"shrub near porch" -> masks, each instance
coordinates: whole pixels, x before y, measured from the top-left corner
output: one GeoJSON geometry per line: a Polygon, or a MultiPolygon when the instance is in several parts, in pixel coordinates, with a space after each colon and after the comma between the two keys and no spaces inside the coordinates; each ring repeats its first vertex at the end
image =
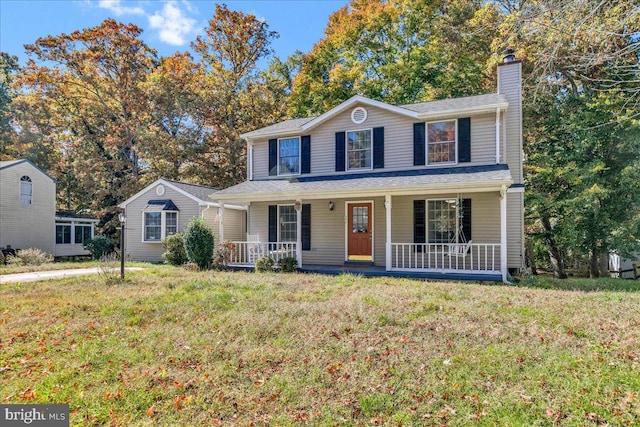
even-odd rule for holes
{"type": "Polygon", "coordinates": [[[2,286],[3,335],[0,386],[4,403],[70,403],[72,425],[246,425],[252,422],[258,425],[544,425],[635,425],[640,418],[640,347],[638,343],[640,293],[627,292],[582,292],[452,283],[433,283],[388,278],[368,279],[352,276],[191,272],[168,266],[154,266],[143,272],[130,273],[127,284],[107,288],[91,277],[2,286]]]}

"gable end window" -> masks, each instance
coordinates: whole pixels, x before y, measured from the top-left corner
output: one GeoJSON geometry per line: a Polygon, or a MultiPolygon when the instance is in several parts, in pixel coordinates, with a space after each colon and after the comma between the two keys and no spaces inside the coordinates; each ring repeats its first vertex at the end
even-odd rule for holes
{"type": "Polygon", "coordinates": [[[32,179],[28,176],[22,176],[20,179],[20,200],[21,204],[26,205],[32,205],[32,179]]]}
{"type": "Polygon", "coordinates": [[[457,162],[456,154],[457,140],[456,129],[457,125],[456,120],[448,120],[450,121],[431,122],[426,125],[427,164],[444,164],[457,162]]]}
{"type": "Polygon", "coordinates": [[[372,129],[366,129],[364,130],[350,131],[346,132],[347,154],[347,170],[372,169],[372,129]]]}
{"type": "Polygon", "coordinates": [[[300,174],[300,137],[295,137],[293,138],[284,138],[278,140],[278,175],[295,175],[300,174]]]}
{"type": "Polygon", "coordinates": [[[144,211],[143,226],[143,241],[153,243],[160,242],[168,236],[177,232],[178,230],[178,212],[172,211],[144,211]]]}

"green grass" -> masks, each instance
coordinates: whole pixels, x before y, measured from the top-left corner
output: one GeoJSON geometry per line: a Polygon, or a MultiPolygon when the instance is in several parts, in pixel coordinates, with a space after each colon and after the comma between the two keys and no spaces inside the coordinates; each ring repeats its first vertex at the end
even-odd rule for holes
{"type": "Polygon", "coordinates": [[[310,425],[541,426],[638,425],[640,421],[640,293],[604,291],[568,291],[538,283],[539,288],[496,286],[349,276],[329,276],[208,272],[193,273],[169,266],[151,266],[146,271],[130,273],[125,284],[107,287],[93,275],[46,282],[2,285],[1,314],[0,393],[3,403],[68,403],[72,411],[71,425],[310,425]]]}

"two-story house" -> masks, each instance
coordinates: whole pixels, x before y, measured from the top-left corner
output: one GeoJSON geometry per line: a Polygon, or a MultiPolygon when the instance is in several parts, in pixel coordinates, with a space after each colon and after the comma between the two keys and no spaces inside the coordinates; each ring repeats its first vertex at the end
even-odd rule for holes
{"type": "Polygon", "coordinates": [[[258,256],[294,256],[302,268],[355,266],[381,272],[407,272],[426,277],[475,278],[508,281],[508,275],[523,268],[523,224],[521,62],[508,55],[498,67],[497,93],[405,105],[391,105],[357,95],[317,117],[292,119],[241,135],[248,143],[248,180],[211,195],[220,205],[221,228],[226,204],[247,206],[247,240],[236,242],[236,265],[252,265],[258,256]]]}

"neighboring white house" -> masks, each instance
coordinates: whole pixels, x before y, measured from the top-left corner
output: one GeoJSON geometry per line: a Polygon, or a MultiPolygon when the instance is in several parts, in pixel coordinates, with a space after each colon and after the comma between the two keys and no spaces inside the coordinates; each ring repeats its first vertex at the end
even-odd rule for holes
{"type": "Polygon", "coordinates": [[[158,179],[119,205],[125,212],[126,217],[125,240],[125,247],[127,258],[140,261],[159,262],[163,261],[162,254],[164,252],[162,242],[168,235],[178,232],[183,232],[193,217],[202,218],[213,231],[216,246],[221,240],[243,240],[246,232],[246,207],[229,205],[224,219],[219,211],[220,205],[212,200],[210,196],[220,190],[215,188],[195,185],[163,179],[158,179]]]}
{"type": "Polygon", "coordinates": [[[299,266],[344,267],[354,265],[374,271],[408,273],[431,277],[447,277],[508,280],[508,275],[522,269],[524,261],[522,114],[522,64],[509,55],[498,67],[497,93],[406,105],[391,105],[357,95],[319,116],[289,120],[241,135],[247,142],[247,181],[215,193],[212,197],[224,207],[231,204],[247,206],[249,239],[237,241],[236,265],[254,266],[256,247],[260,255],[297,257],[299,266]]]}
{"type": "Polygon", "coordinates": [[[0,248],[25,249],[35,247],[55,256],[68,256],[87,255],[88,251],[83,249],[81,243],[89,236],[93,237],[96,219],[74,214],[67,211],[56,213],[56,181],[30,161],[23,159],[22,160],[0,161],[0,248]]]}

